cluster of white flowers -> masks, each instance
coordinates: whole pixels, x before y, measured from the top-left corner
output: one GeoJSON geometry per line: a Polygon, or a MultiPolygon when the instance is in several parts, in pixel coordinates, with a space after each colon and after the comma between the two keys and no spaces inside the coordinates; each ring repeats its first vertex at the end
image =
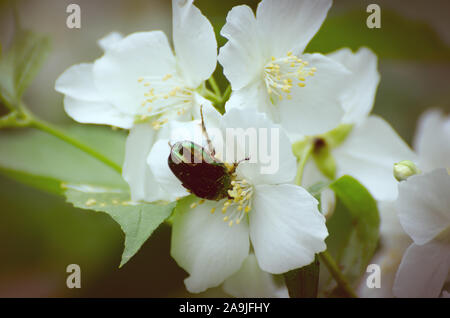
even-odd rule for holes
{"type": "Polygon", "coordinates": [[[360,287],[361,295],[367,297],[437,297],[441,295],[445,297],[449,293],[444,289],[446,282],[450,282],[450,140],[450,117],[446,117],[439,110],[430,110],[424,114],[420,120],[415,138],[414,147],[417,153],[417,160],[420,170],[399,184],[398,196],[391,201],[378,202],[381,216],[381,248],[374,258],[373,262],[381,265],[383,283],[380,289],[368,289],[364,282],[360,287]]]}
{"type": "MultiPolygon", "coordinates": [[[[55,89],[65,95],[64,104],[67,114],[78,122],[110,125],[131,130],[127,140],[123,176],[130,186],[132,200],[150,202],[162,200],[171,201],[189,194],[169,168],[167,162],[171,150],[169,143],[186,140],[178,131],[201,131],[200,110],[202,106],[207,129],[248,128],[280,128],[279,145],[280,167],[275,174],[258,174],[260,163],[243,162],[238,165],[228,198],[220,201],[202,200],[185,211],[177,211],[173,219],[171,256],[191,275],[184,281],[190,292],[199,292],[221,284],[227,292],[235,296],[288,296],[282,276],[277,275],[310,264],[316,254],[326,250],[325,239],[328,235],[324,214],[318,208],[318,202],[305,188],[318,182],[348,175],[358,179],[378,201],[394,201],[398,195],[397,182],[392,173],[394,163],[407,159],[416,161],[416,155],[383,119],[370,115],[379,81],[376,56],[366,47],[354,53],[346,48],[328,55],[304,53],[304,49],[321,26],[332,4],[332,0],[261,0],[255,13],[246,5],[234,7],[229,13],[221,34],[228,40],[217,55],[217,43],[212,25],[191,0],[173,0],[173,49],[163,31],[138,32],[125,37],[114,32],[100,41],[105,54],[93,63],[72,66],[59,77],[55,89]],[[218,60],[233,91],[225,106],[226,113],[221,115],[204,93],[205,83],[215,70],[218,60]],[[327,149],[327,164],[316,160],[309,160],[299,181],[297,174],[297,158],[292,146],[310,144],[312,153],[327,149]]],[[[405,255],[396,281],[399,296],[408,280],[410,264],[416,262],[418,253],[439,253],[438,248],[446,249],[446,259],[427,264],[432,271],[438,265],[440,287],[448,273],[450,244],[449,179],[445,169],[409,179],[401,184],[398,207],[400,221],[414,242],[405,255]],[[423,185],[430,195],[416,194],[423,185]]],[[[450,166],[448,162],[435,163],[436,156],[419,158],[425,172],[433,168],[450,166]]],[[[323,210],[332,210],[334,197],[325,191],[321,197],[323,210]]],[[[446,141],[435,147],[448,150],[449,123],[445,127],[446,141]]],[[[427,140],[419,144],[419,152],[429,153],[427,140]]],[[[205,140],[188,139],[204,146],[205,140]]],[[[223,158],[219,148],[215,158],[223,158]]],[[[251,151],[244,155],[252,157],[251,151]]]]}

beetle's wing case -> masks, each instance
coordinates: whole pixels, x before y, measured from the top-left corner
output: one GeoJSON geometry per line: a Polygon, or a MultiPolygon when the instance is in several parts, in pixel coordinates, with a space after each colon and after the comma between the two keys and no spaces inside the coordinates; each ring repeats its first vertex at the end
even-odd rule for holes
{"type": "Polygon", "coordinates": [[[218,161],[212,156],[202,147],[190,141],[182,141],[175,144],[172,148],[171,154],[168,159],[168,163],[169,167],[177,178],[181,181],[183,186],[199,197],[210,200],[218,200],[227,197],[227,192],[231,185],[231,176],[227,168],[223,163],[218,161]]]}

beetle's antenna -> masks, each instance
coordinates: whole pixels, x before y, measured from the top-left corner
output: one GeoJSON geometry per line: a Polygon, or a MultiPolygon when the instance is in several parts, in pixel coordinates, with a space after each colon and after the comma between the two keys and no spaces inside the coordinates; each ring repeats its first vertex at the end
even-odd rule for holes
{"type": "Polygon", "coordinates": [[[172,150],[173,146],[170,141],[168,141],[168,144],[172,150]]]}
{"type": "Polygon", "coordinates": [[[214,157],[215,153],[215,149],[207,132],[204,122],[203,111],[203,105],[201,105],[200,108],[201,119],[201,123],[202,131],[206,138],[208,147],[211,155],[212,156],[214,157]]]}

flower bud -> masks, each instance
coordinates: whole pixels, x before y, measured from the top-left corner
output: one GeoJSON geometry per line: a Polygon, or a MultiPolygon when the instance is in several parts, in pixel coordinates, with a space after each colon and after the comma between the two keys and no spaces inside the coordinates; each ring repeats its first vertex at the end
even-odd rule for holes
{"type": "Polygon", "coordinates": [[[420,171],[417,167],[412,161],[408,160],[405,160],[394,164],[394,170],[393,168],[394,176],[398,181],[403,181],[407,179],[409,177],[417,174],[421,172],[420,171]]]}

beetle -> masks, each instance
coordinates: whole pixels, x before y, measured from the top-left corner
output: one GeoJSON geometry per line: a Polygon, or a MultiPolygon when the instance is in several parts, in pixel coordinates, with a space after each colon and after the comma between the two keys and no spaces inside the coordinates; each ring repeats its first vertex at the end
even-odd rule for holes
{"type": "Polygon", "coordinates": [[[228,191],[232,189],[232,184],[233,176],[237,167],[240,162],[236,162],[232,165],[228,165],[215,157],[215,150],[208,135],[204,122],[202,106],[200,110],[201,116],[201,125],[203,134],[205,135],[208,147],[203,147],[191,141],[181,141],[177,142],[173,145],[169,144],[171,148],[168,163],[169,168],[187,190],[202,199],[219,201],[225,198],[230,198],[228,191]]]}

